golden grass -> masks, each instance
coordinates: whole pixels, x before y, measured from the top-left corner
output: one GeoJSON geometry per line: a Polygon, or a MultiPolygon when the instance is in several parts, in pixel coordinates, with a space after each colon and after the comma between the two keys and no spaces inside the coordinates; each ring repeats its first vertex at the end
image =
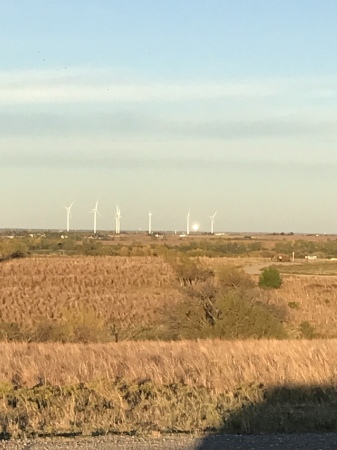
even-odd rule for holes
{"type": "Polygon", "coordinates": [[[337,340],[311,341],[238,341],[232,342],[206,340],[197,342],[186,341],[166,343],[160,342],[133,342],[114,344],[32,344],[6,343],[0,344],[0,437],[11,438],[69,433],[77,433],[86,435],[107,433],[194,432],[217,430],[221,432],[256,433],[336,431],[335,413],[337,405],[337,340]]]}
{"type": "MultiPolygon", "coordinates": [[[[297,431],[294,413],[307,427],[304,431],[327,430],[328,416],[332,418],[336,407],[337,379],[337,339],[324,340],[288,340],[232,341],[210,340],[167,342],[150,341],[101,344],[21,343],[0,342],[0,432],[16,437],[38,433],[49,434],[64,432],[129,432],[149,430],[198,431],[211,428],[222,429],[225,420],[229,429],[238,432],[254,432],[297,431]],[[275,388],[290,386],[281,401],[275,388]],[[324,386],[322,393],[316,398],[315,386],[324,386]],[[325,391],[332,400],[328,408],[325,402],[325,391]],[[302,395],[303,387],[308,389],[306,404],[302,395]],[[256,425],[257,418],[262,418],[260,425],[256,425]]],[[[177,281],[171,267],[160,258],[148,257],[43,257],[10,261],[0,266],[0,321],[32,325],[43,318],[60,320],[71,311],[92,310],[102,319],[110,318],[128,327],[135,324],[150,325],[155,324],[163,310],[181,299],[177,281]]],[[[319,334],[336,337],[337,304],[334,300],[337,282],[335,277],[285,276],[281,289],[266,291],[255,288],[262,301],[281,307],[286,312],[286,326],[292,336],[297,337],[301,322],[309,321],[319,334]]],[[[228,262],[243,267],[252,263],[252,258],[203,259],[204,263],[216,270],[228,262]]]]}
{"type": "MultiPolygon", "coordinates": [[[[0,322],[17,322],[20,326],[29,327],[47,319],[58,321],[67,320],[83,310],[90,310],[99,318],[126,330],[123,339],[136,327],[151,327],[161,322],[163,312],[182,299],[182,295],[172,267],[161,258],[151,257],[36,257],[10,261],[0,265],[0,322]]],[[[337,277],[301,276],[285,276],[281,289],[268,291],[268,295],[262,294],[260,300],[280,307],[285,312],[286,326],[292,338],[301,337],[299,329],[301,322],[308,321],[321,336],[330,337],[337,337],[337,303],[334,299],[337,287],[337,277]]],[[[216,271],[223,265],[232,264],[242,267],[263,264],[264,259],[244,258],[201,258],[202,263],[216,271]]],[[[259,277],[254,275],[256,282],[259,277]]]]}
{"type": "Polygon", "coordinates": [[[178,382],[193,386],[205,387],[217,393],[233,389],[242,383],[261,382],[267,387],[283,385],[330,385],[337,382],[337,367],[335,363],[337,356],[337,340],[265,341],[232,341],[206,340],[204,341],[157,342],[129,342],[106,344],[64,344],[0,343],[0,382],[11,382],[15,379],[21,385],[31,387],[42,381],[54,385],[70,385],[78,383],[88,383],[101,380],[112,380],[119,376],[130,382],[147,379],[159,386],[178,382]]]}
{"type": "Polygon", "coordinates": [[[313,325],[318,333],[326,337],[336,337],[337,333],[337,304],[336,300],[337,284],[337,279],[334,277],[314,277],[316,276],[304,277],[289,276],[283,278],[283,283],[281,289],[270,291],[270,303],[275,305],[282,306],[286,311],[286,316],[287,327],[293,331],[293,337],[296,337],[296,332],[300,323],[306,321],[313,325]]]}
{"type": "Polygon", "coordinates": [[[126,327],[134,324],[146,326],[152,323],[157,318],[158,308],[165,308],[179,299],[180,295],[178,291],[174,286],[174,275],[171,267],[160,258],[140,257],[129,258],[121,257],[37,257],[10,261],[0,266],[0,320],[7,322],[16,322],[22,325],[28,326],[45,319],[61,320],[69,311],[87,309],[96,313],[99,318],[108,319],[126,327]]]}

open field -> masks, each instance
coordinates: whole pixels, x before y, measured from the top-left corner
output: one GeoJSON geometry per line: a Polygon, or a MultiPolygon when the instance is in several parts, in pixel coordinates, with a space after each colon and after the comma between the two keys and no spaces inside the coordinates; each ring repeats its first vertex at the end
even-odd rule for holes
{"type": "MultiPolygon", "coordinates": [[[[314,340],[319,336],[336,338],[337,304],[334,300],[337,287],[337,280],[335,276],[297,275],[285,274],[281,289],[268,290],[257,287],[258,276],[233,271],[233,265],[242,269],[270,264],[270,260],[259,258],[199,258],[200,264],[208,270],[197,274],[213,274],[206,281],[194,284],[188,281],[194,260],[183,258],[185,275],[178,275],[177,268],[167,257],[44,256],[9,260],[0,264],[0,321],[7,324],[15,322],[24,328],[38,326],[41,334],[52,323],[64,324],[66,333],[72,333],[67,327],[76,322],[85,334],[84,343],[0,342],[0,437],[45,436],[71,433],[82,435],[113,433],[152,433],[221,431],[239,433],[314,431],[337,431],[337,370],[334,362],[337,357],[337,339],[314,340]],[[290,340],[181,340],[176,342],[150,341],[131,341],[139,338],[141,332],[157,329],[174,308],[183,304],[192,288],[194,301],[226,279],[226,273],[246,298],[244,305],[261,304],[280,317],[290,340]],[[108,324],[118,335],[117,343],[102,332],[108,324]],[[182,276],[187,276],[187,288],[182,276]]],[[[53,335],[51,340],[63,340],[62,335],[53,335]]],[[[244,314],[243,327],[249,327],[244,314]]]]}
{"type": "Polygon", "coordinates": [[[304,275],[334,276],[337,276],[337,261],[316,260],[316,261],[305,262],[290,264],[280,264],[276,265],[277,269],[283,274],[304,275]]]}
{"type": "Polygon", "coordinates": [[[146,328],[158,318],[159,311],[166,308],[180,299],[180,292],[175,288],[173,271],[162,259],[156,258],[136,257],[132,258],[114,257],[34,257],[6,262],[0,266],[0,320],[7,322],[14,322],[28,327],[42,321],[61,321],[72,317],[74,313],[78,316],[90,312],[98,328],[101,321],[111,321],[111,327],[115,324],[132,332],[133,328],[146,328]]]}
{"type": "MultiPolygon", "coordinates": [[[[37,324],[60,323],[82,321],[87,327],[87,340],[112,340],[103,334],[94,337],[94,333],[102,329],[103,324],[107,324],[120,340],[132,339],[158,327],[167,313],[173,306],[182,303],[183,295],[172,266],[159,257],[85,257],[81,256],[65,257],[34,257],[8,261],[0,266],[0,322],[15,323],[27,329],[37,324]]],[[[327,337],[336,337],[337,304],[334,299],[337,287],[337,278],[332,276],[302,276],[286,275],[281,289],[268,291],[257,289],[254,296],[265,304],[275,306],[280,312],[283,321],[291,337],[302,337],[301,324],[306,321],[316,331],[311,335],[303,335],[309,337],[316,335],[327,337]]],[[[202,264],[216,272],[229,265],[235,265],[241,268],[254,267],[260,268],[268,264],[267,260],[259,258],[201,258],[202,264]]],[[[288,265],[280,265],[281,270],[289,270],[294,266],[288,265]]],[[[257,283],[258,275],[252,275],[252,279],[257,283]]],[[[306,265],[314,268],[315,262],[306,265]]]]}

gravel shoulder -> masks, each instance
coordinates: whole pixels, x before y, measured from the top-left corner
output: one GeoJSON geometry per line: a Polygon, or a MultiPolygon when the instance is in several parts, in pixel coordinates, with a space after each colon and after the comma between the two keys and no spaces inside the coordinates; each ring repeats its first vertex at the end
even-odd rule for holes
{"type": "Polygon", "coordinates": [[[237,450],[258,450],[271,449],[286,450],[290,449],[305,450],[332,450],[337,448],[337,433],[327,433],[323,434],[284,434],[257,436],[215,435],[200,437],[181,435],[167,435],[154,438],[148,438],[124,436],[109,436],[88,438],[46,439],[7,441],[0,441],[0,450],[93,450],[156,450],[160,449],[165,450],[220,450],[224,449],[237,450]]]}

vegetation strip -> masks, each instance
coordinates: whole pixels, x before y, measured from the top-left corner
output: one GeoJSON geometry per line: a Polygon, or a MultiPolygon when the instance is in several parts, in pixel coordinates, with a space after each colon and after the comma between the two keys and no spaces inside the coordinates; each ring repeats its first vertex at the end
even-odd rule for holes
{"type": "Polygon", "coordinates": [[[71,386],[38,386],[31,388],[14,388],[7,385],[0,386],[0,439],[18,438],[36,436],[98,435],[110,433],[147,434],[153,432],[169,433],[180,432],[222,431],[238,433],[329,431],[337,431],[337,422],[335,414],[337,406],[337,387],[302,387],[304,386],[267,388],[260,384],[243,384],[232,390],[225,390],[217,394],[204,387],[194,387],[178,383],[158,386],[148,380],[143,380],[136,383],[129,383],[121,379],[95,385],[80,384],[71,386]]]}

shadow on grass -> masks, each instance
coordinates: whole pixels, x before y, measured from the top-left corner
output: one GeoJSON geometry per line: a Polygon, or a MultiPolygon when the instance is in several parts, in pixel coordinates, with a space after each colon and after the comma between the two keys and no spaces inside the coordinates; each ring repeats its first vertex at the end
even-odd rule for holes
{"type": "Polygon", "coordinates": [[[255,397],[255,401],[248,397],[243,398],[242,407],[234,411],[223,411],[223,424],[222,428],[204,438],[198,446],[198,450],[206,450],[228,448],[232,449],[269,448],[275,446],[279,448],[328,449],[337,448],[337,435],[330,433],[337,433],[337,385],[335,386],[283,386],[265,389],[260,385],[261,392],[259,396],[255,397]],[[294,434],[304,433],[300,438],[294,434]]]}

